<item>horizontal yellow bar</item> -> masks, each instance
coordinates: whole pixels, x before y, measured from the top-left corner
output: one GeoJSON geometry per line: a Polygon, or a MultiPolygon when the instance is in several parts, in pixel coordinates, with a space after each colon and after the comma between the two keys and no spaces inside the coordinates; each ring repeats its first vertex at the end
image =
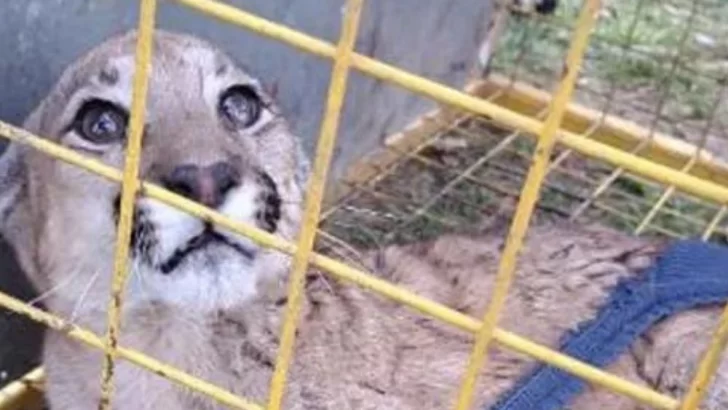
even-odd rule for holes
{"type": "MultiPolygon", "coordinates": [[[[364,56],[354,54],[351,65],[378,79],[389,81],[442,102],[483,115],[487,115],[498,121],[531,133],[536,133],[541,126],[540,122],[417,76],[411,74],[364,56]]],[[[510,333],[496,328],[494,335],[495,339],[506,346],[544,361],[604,386],[660,408],[671,409],[677,405],[675,400],[596,369],[510,333]]],[[[690,176],[680,174],[651,163],[602,144],[594,143],[571,133],[563,133],[561,141],[566,145],[580,152],[618,164],[627,169],[662,182],[670,183],[683,190],[720,203],[728,203],[728,190],[690,176]]],[[[330,259],[315,254],[311,257],[313,263],[339,277],[359,284],[455,325],[466,326],[472,333],[480,324],[472,318],[458,318],[459,313],[391,285],[330,259]]],[[[333,46],[328,43],[312,38],[232,8],[212,1],[192,0],[177,0],[214,15],[217,11],[220,17],[248,15],[252,24],[236,22],[264,35],[282,40],[312,53],[328,57],[333,56],[333,46]]],[[[276,238],[267,237],[267,233],[250,228],[226,219],[205,208],[155,186],[144,184],[142,189],[150,196],[245,235],[263,244],[290,253],[296,251],[293,245],[281,242],[276,238]]],[[[183,373],[165,372],[150,359],[144,360],[144,356],[131,350],[121,349],[119,353],[121,357],[153,370],[158,369],[161,374],[188,386],[209,390],[208,395],[225,395],[214,386],[190,379],[183,373]]],[[[64,153],[51,145],[54,157],[65,157],[68,162],[90,165],[87,169],[97,168],[98,173],[116,181],[120,181],[120,174],[114,170],[80,156],[74,158],[72,151],[64,153]]],[[[100,340],[81,336],[82,332],[75,327],[69,334],[98,348],[104,348],[100,340]]],[[[247,407],[233,395],[229,404],[242,408],[260,408],[256,406],[247,407]]],[[[17,311],[49,325],[38,316],[21,310],[17,311]]],[[[0,304],[12,308],[8,301],[0,297],[0,304]]],[[[34,140],[30,145],[44,146],[34,140]]]]}
{"type": "MultiPolygon", "coordinates": [[[[516,124],[521,123],[523,117],[497,105],[416,75],[363,55],[354,52],[351,56],[351,66],[356,69],[375,78],[401,86],[409,90],[429,97],[435,100],[452,106],[501,119],[508,124],[516,124]]],[[[275,23],[245,11],[218,1],[210,0],[175,0],[179,3],[223,21],[237,25],[264,36],[287,44],[298,49],[324,58],[333,59],[337,48],[331,43],[289,28],[283,25],[275,23]]],[[[535,127],[534,130],[538,131],[539,127],[535,127]]]]}
{"type": "MultiPolygon", "coordinates": [[[[591,382],[619,392],[660,409],[674,409],[678,404],[674,399],[615,376],[504,330],[497,329],[493,332],[495,340],[507,347],[546,362],[591,382]]],[[[480,321],[382,280],[337,261],[313,252],[310,263],[339,278],[359,285],[469,332],[475,332],[481,325],[480,321]]],[[[215,224],[247,237],[266,247],[278,250],[290,255],[294,254],[296,246],[281,238],[264,231],[233,220],[217,212],[148,182],[143,182],[141,193],[215,224]]],[[[121,182],[121,171],[79,154],[72,150],[40,138],[23,130],[0,121],[0,135],[20,143],[25,143],[51,156],[96,173],[116,182],[121,182]]],[[[12,309],[21,312],[27,311],[22,309],[12,309]]],[[[1,297],[0,305],[5,305],[1,297]]]]}
{"type": "MultiPolygon", "coordinates": [[[[649,143],[640,151],[639,156],[680,171],[694,157],[698,147],[694,144],[657,131],[651,130],[636,123],[613,115],[607,115],[602,111],[586,107],[572,101],[569,105],[562,126],[564,130],[579,135],[589,134],[589,138],[624,151],[631,151],[637,146],[649,139],[649,143]]],[[[534,117],[550,104],[553,94],[520,81],[514,81],[503,75],[491,74],[487,79],[475,81],[469,84],[472,94],[488,99],[499,105],[528,117],[534,117]]],[[[728,164],[721,158],[703,150],[688,173],[705,180],[728,186],[728,164]]]]}
{"type": "MultiPolygon", "coordinates": [[[[237,409],[248,410],[264,410],[261,406],[250,402],[214,385],[161,362],[135,350],[119,347],[116,353],[120,358],[147,369],[161,376],[206,395],[213,397],[222,403],[237,409]]],[[[105,347],[104,339],[87,330],[69,323],[63,319],[27,304],[0,291],[0,305],[45,325],[89,346],[103,351],[105,347]]]]}
{"type": "MultiPolygon", "coordinates": [[[[477,114],[487,116],[498,122],[537,136],[543,126],[542,122],[501,107],[495,104],[380,62],[374,59],[358,54],[353,54],[351,62],[353,67],[375,78],[396,84],[409,90],[431,98],[441,103],[447,104],[477,114]]],[[[667,185],[674,185],[677,189],[720,204],[728,204],[728,188],[717,185],[649,161],[599,142],[593,141],[573,133],[561,130],[558,142],[583,154],[599,159],[667,185]]],[[[213,0],[176,0],[181,3],[222,20],[236,24],[263,35],[284,42],[302,50],[332,59],[336,50],[332,44],[269,21],[238,9],[213,0]]]]}
{"type": "MultiPolygon", "coordinates": [[[[493,338],[500,344],[506,347],[557,367],[593,383],[604,387],[660,409],[674,410],[679,403],[674,399],[628,381],[531,341],[506,330],[496,328],[493,333],[493,338]]],[[[476,333],[483,323],[476,319],[408,291],[388,282],[357,270],[344,263],[316,254],[312,255],[312,263],[337,277],[371,290],[393,300],[409,306],[421,312],[448,323],[471,333],[476,333]]]]}
{"type": "Polygon", "coordinates": [[[10,383],[0,390],[0,409],[5,410],[40,410],[42,405],[42,394],[40,390],[44,377],[44,371],[40,368],[36,368],[21,378],[10,383]]]}

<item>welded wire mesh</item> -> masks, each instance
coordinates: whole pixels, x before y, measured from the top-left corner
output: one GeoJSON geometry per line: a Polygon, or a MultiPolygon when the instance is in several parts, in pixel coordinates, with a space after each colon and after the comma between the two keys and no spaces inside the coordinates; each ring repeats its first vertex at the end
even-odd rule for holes
{"type": "MultiPolygon", "coordinates": [[[[537,218],[599,219],[617,227],[639,233],[678,237],[700,235],[716,240],[726,240],[725,208],[665,186],[631,174],[636,171],[659,180],[658,175],[672,175],[679,190],[710,198],[728,198],[724,187],[696,181],[652,163],[646,167],[640,160],[660,157],[653,143],[681,129],[680,137],[699,146],[691,152],[681,151],[667,164],[685,174],[697,175],[709,168],[703,155],[707,151],[719,152],[724,138],[721,121],[723,85],[722,70],[693,63],[706,55],[704,47],[720,48],[720,23],[710,23],[726,7],[719,2],[683,1],[663,2],[640,0],[636,2],[604,3],[602,22],[588,51],[576,92],[576,100],[602,111],[579,129],[560,134],[562,145],[556,145],[537,207],[537,218]],[[614,151],[596,155],[606,147],[607,114],[616,113],[637,122],[648,131],[626,149],[637,157],[626,157],[614,151]],[[573,149],[606,159],[618,167],[576,153],[573,149]],[[639,30],[642,20],[654,22],[644,33],[639,30]],[[652,33],[668,25],[673,31],[652,33]],[[709,94],[710,102],[700,99],[709,94]]],[[[398,140],[383,148],[390,154],[385,162],[372,157],[357,166],[368,166],[367,176],[341,182],[347,188],[324,208],[321,247],[351,260],[361,248],[424,239],[452,231],[480,230],[518,205],[525,179],[533,170],[535,142],[549,137],[542,124],[560,106],[526,106],[526,115],[513,115],[507,97],[513,90],[506,85],[495,92],[482,92],[494,105],[463,96],[356,55],[349,56],[347,50],[270,25],[209,0],[179,0],[185,4],[294,45],[313,54],[334,58],[344,71],[349,63],[361,71],[476,112],[431,117],[423,121],[437,123],[433,131],[414,142],[398,140]]],[[[572,25],[583,3],[567,0],[554,18],[512,19],[498,49],[493,68],[507,76],[509,84],[525,80],[549,90],[564,80],[564,54],[575,31],[584,40],[589,27],[572,25]]],[[[108,377],[116,355],[237,408],[251,409],[260,407],[113,342],[114,330],[104,339],[0,293],[0,305],[26,315],[106,353],[108,377]]],[[[336,276],[372,290],[477,335],[484,327],[482,322],[447,309],[370,276],[336,260],[313,254],[309,262],[336,276]]],[[[525,353],[662,408],[676,408],[676,400],[650,392],[559,355],[503,330],[494,329],[490,336],[507,347],[525,353]]],[[[263,244],[290,254],[297,254],[297,246],[239,225],[193,203],[181,199],[151,185],[143,185],[145,194],[248,236],[263,244]]],[[[132,174],[123,175],[0,123],[0,134],[103,175],[134,190],[140,189],[132,174]]],[[[288,357],[279,360],[283,376],[271,385],[276,397],[283,388],[288,357]]],[[[310,206],[309,240],[318,215],[316,204],[310,206]]],[[[298,259],[304,268],[309,258],[302,239],[298,259]]],[[[574,115],[567,109],[565,124],[574,115]]]]}
{"type": "MultiPolygon", "coordinates": [[[[596,111],[581,134],[587,137],[602,131],[606,116],[619,116],[640,126],[645,134],[625,150],[647,158],[656,135],[666,135],[692,143],[675,167],[689,173],[706,154],[728,161],[725,91],[728,72],[728,45],[725,41],[728,6],[725,2],[705,0],[634,1],[612,1],[603,2],[600,19],[591,41],[574,95],[575,101],[596,111]]],[[[330,229],[361,245],[382,245],[392,242],[414,240],[446,230],[480,230],[492,215],[514,205],[528,167],[534,142],[533,137],[495,124],[488,118],[464,114],[455,121],[440,124],[440,130],[415,149],[402,153],[396,145],[384,148],[400,156],[374,181],[348,181],[354,192],[329,210],[330,229]],[[369,232],[352,233],[358,227],[369,232]]],[[[561,147],[556,150],[539,205],[540,215],[584,221],[596,220],[625,231],[676,238],[695,237],[726,241],[725,208],[651,181],[561,147]]],[[[508,89],[510,84],[521,81],[551,92],[561,73],[563,57],[581,1],[563,1],[554,16],[511,14],[491,62],[493,73],[504,77],[499,93],[519,93],[508,89]]],[[[546,111],[545,105],[528,113],[542,118],[546,111]]]]}

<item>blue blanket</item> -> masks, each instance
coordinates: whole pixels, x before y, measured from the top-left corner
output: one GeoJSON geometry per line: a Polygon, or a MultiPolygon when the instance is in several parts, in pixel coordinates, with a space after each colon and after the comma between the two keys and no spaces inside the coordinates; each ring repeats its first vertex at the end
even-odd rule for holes
{"type": "MultiPolygon", "coordinates": [[[[560,351],[602,369],[617,359],[642,334],[658,321],[672,314],[689,309],[728,301],[728,247],[690,240],[676,242],[662,254],[651,268],[642,275],[621,281],[613,290],[609,299],[601,308],[595,318],[582,324],[564,337],[560,351]]],[[[503,395],[490,410],[557,410],[567,407],[570,401],[584,389],[586,383],[579,378],[552,366],[540,364],[536,369],[521,380],[514,388],[503,395]]]]}

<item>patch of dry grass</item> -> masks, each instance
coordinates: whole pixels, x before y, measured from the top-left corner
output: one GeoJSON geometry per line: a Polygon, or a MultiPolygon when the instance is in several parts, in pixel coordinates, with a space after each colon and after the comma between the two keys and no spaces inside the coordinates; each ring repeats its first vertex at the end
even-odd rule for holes
{"type": "MultiPolygon", "coordinates": [[[[691,141],[728,158],[728,109],[722,99],[728,68],[728,2],[719,0],[690,1],[686,0],[607,0],[589,48],[574,98],[584,105],[632,120],[645,127],[691,141]]],[[[481,119],[473,119],[445,135],[433,144],[405,157],[391,175],[362,189],[325,223],[327,230],[357,246],[367,247],[426,239],[448,232],[470,232],[484,229],[498,216],[509,216],[518,197],[529,165],[533,139],[523,136],[515,137],[502,151],[492,154],[511,133],[481,119]],[[443,138],[460,142],[449,149],[441,149],[443,138]],[[467,170],[472,171],[466,179],[461,176],[467,170]]],[[[536,218],[570,218],[578,220],[596,220],[624,231],[672,237],[699,237],[719,212],[719,207],[679,193],[670,196],[645,229],[638,228],[665,192],[664,187],[627,174],[615,173],[613,167],[571,154],[551,172],[541,194],[536,218]],[[601,185],[603,191],[595,198],[594,193],[601,185]]],[[[494,70],[549,90],[555,85],[570,38],[572,26],[582,2],[578,0],[562,0],[558,14],[545,18],[515,18],[511,20],[493,63],[494,70]]],[[[722,221],[711,240],[726,241],[725,225],[722,221]]]]}

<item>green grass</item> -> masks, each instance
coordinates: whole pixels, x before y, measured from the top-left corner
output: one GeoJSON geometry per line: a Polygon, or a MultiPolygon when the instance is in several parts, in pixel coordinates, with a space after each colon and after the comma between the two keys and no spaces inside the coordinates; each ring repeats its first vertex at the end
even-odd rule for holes
{"type": "MultiPolygon", "coordinates": [[[[695,1],[687,0],[615,0],[606,2],[585,58],[576,98],[587,105],[596,105],[595,93],[614,94],[618,113],[646,127],[654,126],[658,130],[699,144],[707,128],[712,139],[714,130],[722,128],[728,113],[724,103],[719,104],[728,70],[728,1],[714,0],[695,1]],[[656,121],[656,112],[661,105],[660,119],[656,121]]],[[[495,70],[506,73],[518,72],[524,79],[546,88],[553,87],[568,47],[572,28],[583,1],[564,0],[555,16],[539,21],[512,20],[494,61],[495,70]]],[[[650,188],[634,178],[623,177],[616,180],[615,189],[624,191],[628,195],[616,204],[628,212],[643,216],[664,191],[659,188],[650,188]],[[647,206],[638,204],[636,199],[644,200],[647,206]]],[[[679,212],[707,220],[706,209],[715,210],[695,200],[677,196],[668,202],[668,206],[679,212]]],[[[654,224],[667,226],[679,233],[694,234],[695,228],[673,216],[660,213],[654,224]]],[[[715,144],[720,154],[728,152],[722,139],[715,144]]],[[[624,228],[635,228],[621,221],[624,228]]]]}
{"type": "MultiPolygon", "coordinates": [[[[718,143],[712,145],[728,158],[728,143],[724,150],[718,130],[728,127],[728,111],[721,105],[713,112],[728,70],[728,0],[706,0],[698,2],[693,14],[693,2],[686,0],[607,0],[587,52],[574,99],[587,106],[602,110],[606,95],[614,93],[610,112],[649,127],[654,123],[657,130],[697,143],[709,123],[713,126],[708,134],[718,143]],[[655,123],[656,110],[661,106],[661,115],[655,123]]],[[[472,175],[478,182],[466,181],[441,198],[423,215],[407,223],[409,215],[504,138],[505,133],[479,120],[464,125],[479,138],[474,140],[455,130],[448,137],[467,139],[467,146],[439,156],[425,149],[419,155],[431,159],[429,165],[411,159],[371,189],[389,196],[381,199],[364,193],[351,203],[353,210],[339,212],[326,224],[327,230],[361,248],[433,238],[445,232],[470,232],[484,229],[495,214],[508,217],[515,205],[530,163],[534,140],[520,136],[507,150],[472,175]]],[[[493,61],[493,70],[551,90],[558,79],[582,0],[562,0],[558,13],[548,19],[515,18],[511,20],[493,61]]],[[[572,214],[615,169],[604,164],[575,156],[546,178],[535,217],[539,219],[565,218],[572,214]]],[[[632,233],[666,188],[624,173],[579,218],[597,221],[632,233]]],[[[719,209],[715,206],[678,193],[670,198],[643,234],[676,237],[699,236],[719,209]]],[[[724,224],[712,240],[728,241],[724,224]]]]}
{"type": "MultiPolygon", "coordinates": [[[[643,91],[644,104],[653,105],[666,94],[663,115],[677,119],[703,119],[708,116],[717,98],[716,91],[720,86],[728,68],[728,2],[717,0],[692,1],[684,0],[614,0],[606,2],[587,52],[580,84],[588,84],[588,88],[602,92],[614,88],[617,93],[633,94],[635,90],[643,91]]],[[[493,62],[496,71],[511,73],[515,70],[526,79],[548,87],[553,86],[569,44],[572,28],[583,1],[563,0],[556,15],[541,20],[523,19],[512,19],[493,62]]],[[[577,96],[582,97],[586,94],[586,85],[577,91],[577,96]]]]}

